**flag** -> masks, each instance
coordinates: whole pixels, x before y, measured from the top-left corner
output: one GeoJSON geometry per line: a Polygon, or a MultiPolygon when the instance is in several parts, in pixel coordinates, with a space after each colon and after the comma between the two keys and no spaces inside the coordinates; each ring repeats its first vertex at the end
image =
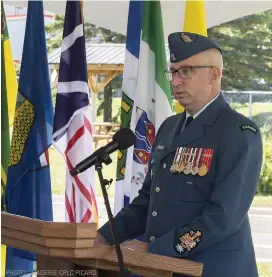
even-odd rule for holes
{"type": "MultiPolygon", "coordinates": [[[[44,22],[43,5],[42,1],[28,1],[28,7],[25,34],[19,84],[12,138],[11,144],[6,192],[6,199],[7,211],[10,213],[48,221],[53,221],[51,188],[50,173],[48,155],[48,148],[51,146],[52,138],[53,113],[51,92],[49,80],[49,72],[46,47],[44,22]]],[[[7,248],[6,276],[16,276],[23,275],[34,270],[36,256],[32,253],[11,248],[7,248]]]]}
{"type": "Polygon", "coordinates": [[[11,46],[8,32],[8,28],[5,15],[3,2],[1,0],[1,50],[3,47],[2,57],[2,63],[4,63],[4,74],[2,71],[1,80],[5,80],[5,84],[7,93],[7,99],[9,119],[9,125],[10,127],[13,123],[14,119],[16,100],[18,87],[16,76],[15,68],[13,59],[12,54],[11,46]]]}
{"type": "Polygon", "coordinates": [[[95,190],[94,171],[93,167],[78,175],[79,176],[72,177],[69,172],[74,166],[88,156],[92,154],[93,150],[92,145],[92,137],[91,118],[89,102],[89,94],[84,31],[84,26],[80,1],[67,1],[64,25],[63,38],[61,49],[61,54],[58,83],[56,101],[53,136],[53,144],[63,156],[67,165],[65,196],[65,213],[66,221],[71,222],[98,222],[98,217],[95,190]]]}
{"type": "Polygon", "coordinates": [[[14,117],[15,108],[17,91],[17,83],[15,69],[11,49],[6,19],[4,9],[3,3],[1,0],[1,58],[2,56],[1,63],[1,139],[2,137],[1,144],[1,201],[1,210],[4,211],[6,210],[5,204],[4,193],[7,180],[7,173],[10,144],[9,127],[13,121],[14,117]]]}
{"type": "MultiPolygon", "coordinates": [[[[131,117],[133,108],[135,92],[136,88],[139,59],[140,49],[141,32],[142,18],[142,1],[130,1],[128,17],[125,60],[123,75],[122,93],[121,108],[121,124],[120,128],[125,128],[130,127],[131,117]]],[[[116,178],[115,194],[114,207],[114,214],[117,214],[123,207],[129,203],[130,187],[130,183],[125,183],[126,163],[132,163],[132,160],[127,162],[127,150],[118,150],[118,156],[116,178]]]]}
{"type": "MultiPolygon", "coordinates": [[[[10,147],[10,139],[9,130],[10,122],[12,122],[14,117],[15,106],[17,90],[17,83],[14,65],[8,31],[4,8],[2,0],[1,2],[1,66],[1,211],[6,211],[5,198],[5,191],[7,180],[7,175],[8,163],[10,147]]],[[[1,266],[2,264],[2,276],[6,275],[5,274],[6,252],[6,246],[2,244],[1,266]]]]}
{"type": "MultiPolygon", "coordinates": [[[[151,1],[135,2],[131,1],[129,11],[125,62],[123,88],[122,111],[124,115],[126,108],[131,113],[130,128],[135,132],[136,138],[136,144],[127,150],[126,164],[121,168],[124,179],[116,183],[115,202],[115,214],[126,204],[131,202],[137,196],[145,177],[152,147],[156,133],[161,124],[168,116],[172,115],[170,86],[164,74],[165,69],[167,68],[163,27],[160,1],[151,1]]],[[[118,159],[123,158],[119,152],[118,159]]],[[[129,115],[128,119],[125,121],[129,122],[129,115]]]]}
{"type": "Polygon", "coordinates": [[[186,32],[190,32],[199,34],[205,36],[207,36],[206,18],[205,13],[205,5],[204,0],[193,1],[191,0],[187,0],[186,3],[185,9],[184,24],[183,31],[186,32]]]}
{"type": "MultiPolygon", "coordinates": [[[[199,1],[191,0],[186,0],[185,9],[184,21],[183,30],[185,32],[190,32],[199,34],[205,36],[207,36],[206,18],[205,13],[205,5],[204,0],[197,0],[199,1]]],[[[184,109],[177,101],[176,103],[176,112],[179,113],[183,111],[184,109]]]]}

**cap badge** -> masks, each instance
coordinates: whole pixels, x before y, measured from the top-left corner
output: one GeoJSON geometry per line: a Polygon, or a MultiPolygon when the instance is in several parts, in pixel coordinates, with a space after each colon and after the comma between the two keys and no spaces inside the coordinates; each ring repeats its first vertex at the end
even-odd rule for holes
{"type": "Polygon", "coordinates": [[[184,41],[182,42],[188,43],[192,43],[193,41],[189,36],[183,33],[180,34],[182,40],[184,41]]]}

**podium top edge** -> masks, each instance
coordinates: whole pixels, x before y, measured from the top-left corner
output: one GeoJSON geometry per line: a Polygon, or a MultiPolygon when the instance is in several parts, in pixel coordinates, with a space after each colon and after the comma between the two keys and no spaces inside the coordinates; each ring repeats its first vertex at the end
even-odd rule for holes
{"type": "Polygon", "coordinates": [[[97,234],[97,223],[77,223],[61,222],[45,221],[12,214],[3,212],[1,212],[1,227],[15,230],[27,233],[35,234],[40,236],[49,237],[58,237],[78,239],[83,238],[95,238],[97,234]]]}

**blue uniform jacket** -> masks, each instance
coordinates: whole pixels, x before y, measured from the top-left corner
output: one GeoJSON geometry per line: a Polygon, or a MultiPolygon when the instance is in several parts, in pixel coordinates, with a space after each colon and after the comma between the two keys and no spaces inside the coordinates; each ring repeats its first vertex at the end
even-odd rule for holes
{"type": "MultiPolygon", "coordinates": [[[[116,227],[120,242],[131,239],[137,238],[144,234],[150,253],[198,261],[204,263],[203,277],[258,277],[248,212],[255,194],[262,163],[262,142],[260,132],[252,121],[231,109],[221,95],[212,103],[180,133],[181,127],[185,119],[185,113],[172,116],[166,119],[159,129],[153,147],[147,175],[138,196],[128,205],[121,210],[115,218],[116,227]]],[[[112,243],[111,231],[108,222],[98,230],[112,243]]]]}

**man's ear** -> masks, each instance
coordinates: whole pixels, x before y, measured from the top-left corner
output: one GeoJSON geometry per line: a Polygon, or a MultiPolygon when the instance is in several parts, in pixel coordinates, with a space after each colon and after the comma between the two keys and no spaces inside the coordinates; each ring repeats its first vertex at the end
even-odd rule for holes
{"type": "Polygon", "coordinates": [[[213,67],[212,70],[211,80],[211,84],[215,84],[216,83],[220,80],[222,74],[222,70],[221,72],[220,68],[216,67],[213,67]]]}

